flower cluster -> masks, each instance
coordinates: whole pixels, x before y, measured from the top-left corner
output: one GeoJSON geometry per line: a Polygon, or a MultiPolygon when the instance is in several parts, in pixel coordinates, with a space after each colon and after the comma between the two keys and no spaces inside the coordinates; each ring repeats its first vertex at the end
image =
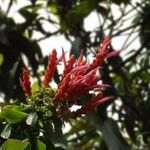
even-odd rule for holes
{"type": "Polygon", "coordinates": [[[27,69],[23,69],[23,75],[22,80],[20,77],[20,85],[21,85],[26,96],[31,96],[31,89],[30,76],[29,71],[27,69]]]}
{"type": "MultiPolygon", "coordinates": [[[[60,76],[60,82],[57,89],[55,94],[54,95],[53,100],[57,107],[61,105],[61,107],[59,107],[59,112],[65,111],[64,110],[64,108],[68,110],[71,106],[75,104],[79,101],[81,97],[87,94],[91,91],[92,91],[96,90],[100,92],[95,96],[93,96],[91,100],[85,104],[79,109],[74,112],[71,113],[72,116],[79,116],[83,114],[87,113],[93,109],[97,106],[103,103],[112,99],[114,97],[110,96],[105,96],[102,94],[102,90],[110,86],[106,84],[99,84],[100,78],[98,74],[98,70],[104,60],[105,59],[112,56],[117,55],[120,51],[116,51],[110,52],[110,40],[107,36],[100,46],[97,53],[96,57],[91,64],[84,60],[81,52],[80,57],[76,60],[74,56],[72,54],[67,62],[66,59],[64,51],[62,49],[62,56],[59,58],[57,58],[57,53],[55,49],[52,52],[49,56],[48,65],[45,72],[44,81],[43,80],[44,87],[49,87],[50,81],[51,81],[58,63],[58,62],[63,61],[64,65],[64,70],[62,74],[60,76]]],[[[29,79],[27,73],[28,72],[23,71],[23,79],[19,81],[24,91],[27,96],[31,96],[31,91],[29,79]]]]}
{"type": "Polygon", "coordinates": [[[45,74],[43,83],[45,87],[49,87],[48,86],[53,76],[57,63],[57,54],[56,49],[53,49],[52,54],[49,55],[48,63],[45,74]]]}

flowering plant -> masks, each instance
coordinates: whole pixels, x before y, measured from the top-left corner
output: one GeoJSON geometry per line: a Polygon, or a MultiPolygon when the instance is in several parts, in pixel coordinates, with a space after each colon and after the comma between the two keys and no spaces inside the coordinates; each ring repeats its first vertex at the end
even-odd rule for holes
{"type": "MultiPolygon", "coordinates": [[[[114,98],[111,96],[103,96],[102,91],[110,85],[97,83],[100,81],[100,77],[97,73],[98,70],[105,58],[108,58],[117,54],[120,51],[114,51],[110,53],[109,52],[110,44],[110,40],[109,38],[105,38],[105,39],[99,48],[98,53],[95,58],[91,64],[89,63],[85,60],[83,60],[83,57],[82,52],[77,60],[76,61],[74,55],[70,55],[69,61],[66,61],[65,54],[63,50],[62,51],[62,56],[59,58],[57,58],[57,54],[56,49],[53,49],[52,53],[49,55],[48,64],[46,69],[42,86],[43,91],[46,89],[48,89],[54,94],[50,95],[52,104],[54,106],[56,110],[57,116],[61,115],[62,117],[62,112],[69,111],[69,108],[77,104],[81,97],[87,94],[89,94],[90,91],[95,90],[99,91],[97,95],[93,97],[90,101],[85,104],[81,106],[81,108],[76,110],[75,112],[71,112],[66,115],[69,115],[69,117],[76,117],[81,115],[82,114],[86,114],[97,106],[103,103],[112,99],[114,98]],[[64,69],[63,74],[60,75],[60,82],[57,90],[53,90],[53,89],[50,85],[50,83],[54,74],[56,68],[60,61],[63,61],[64,65],[64,69]]],[[[26,96],[30,98],[34,97],[34,93],[32,96],[31,88],[31,84],[29,78],[29,73],[25,68],[23,71],[22,79],[20,79],[20,83],[26,96]]]]}
{"type": "MultiPolygon", "coordinates": [[[[22,77],[20,79],[20,84],[27,98],[25,102],[21,106],[13,105],[9,105],[3,108],[2,115],[3,117],[9,125],[13,125],[22,122],[24,127],[21,131],[17,127],[16,134],[22,132],[22,139],[26,139],[25,142],[25,147],[29,147],[32,149],[36,149],[42,143],[46,147],[50,149],[55,149],[57,143],[61,142],[66,143],[66,139],[62,138],[59,140],[63,135],[62,130],[62,126],[64,122],[70,119],[75,119],[83,116],[93,110],[99,105],[100,105],[113,99],[112,95],[106,96],[102,93],[105,89],[110,87],[109,85],[100,83],[101,79],[98,71],[103,61],[107,58],[117,55],[119,51],[110,52],[110,40],[107,36],[100,46],[97,54],[95,59],[89,64],[83,57],[82,52],[77,60],[72,54],[67,62],[65,55],[65,53],[62,49],[62,55],[58,58],[56,49],[53,50],[48,59],[48,64],[44,76],[43,81],[40,86],[37,82],[31,86],[30,78],[30,74],[27,69],[23,69],[22,77]],[[60,81],[57,89],[51,86],[51,82],[56,68],[62,61],[64,65],[64,70],[60,77],[60,81]],[[90,93],[94,93],[92,97],[89,101],[83,101],[84,97],[90,93]],[[80,106],[73,112],[71,108],[76,106],[80,106]],[[7,115],[9,111],[11,115],[7,115]],[[57,138],[54,136],[58,135],[57,138]]],[[[9,136],[3,135],[4,140],[5,139],[12,135],[9,132],[9,136]]],[[[13,128],[12,126],[10,130],[13,128]]]]}

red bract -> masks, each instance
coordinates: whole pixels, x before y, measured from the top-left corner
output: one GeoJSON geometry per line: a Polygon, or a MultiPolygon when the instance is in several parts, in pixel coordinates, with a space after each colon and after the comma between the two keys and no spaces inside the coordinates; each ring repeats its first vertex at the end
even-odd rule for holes
{"type": "Polygon", "coordinates": [[[108,58],[116,55],[121,51],[114,51],[110,52],[110,42],[111,42],[109,38],[110,37],[106,37],[102,43],[102,45],[101,43],[98,51],[98,55],[97,53],[96,57],[90,65],[90,69],[94,69],[101,65],[105,58],[108,58]]]}
{"type": "Polygon", "coordinates": [[[73,68],[73,66],[75,62],[75,58],[74,55],[71,55],[69,60],[66,65],[66,61],[64,59],[64,67],[65,65],[64,71],[62,75],[62,80],[73,68]]]}
{"type": "Polygon", "coordinates": [[[76,62],[75,63],[72,55],[70,58],[70,61],[69,61],[68,61],[67,65],[65,60],[66,67],[65,65],[65,70],[58,88],[58,90],[55,96],[55,101],[60,102],[61,102],[66,99],[71,99],[74,97],[78,97],[82,96],[86,94],[90,91],[99,88],[97,89],[101,89],[106,87],[109,85],[102,84],[98,84],[98,82],[100,79],[100,78],[97,74],[98,67],[99,67],[104,60],[109,55],[110,58],[111,54],[109,54],[110,40],[109,38],[105,38],[103,42],[100,46],[99,51],[94,60],[91,64],[87,63],[83,58],[82,53],[76,62]],[[71,61],[72,60],[73,58],[73,61],[71,61]]]}
{"type": "Polygon", "coordinates": [[[81,109],[79,109],[75,112],[72,113],[73,116],[72,117],[80,116],[82,114],[86,114],[91,111],[97,106],[113,99],[113,98],[114,97],[110,96],[105,97],[100,93],[94,97],[86,104],[81,107],[81,109]]]}
{"type": "Polygon", "coordinates": [[[30,78],[29,71],[27,69],[23,69],[22,78],[22,80],[20,77],[20,85],[21,85],[26,96],[31,96],[31,87],[30,78]]]}
{"type": "Polygon", "coordinates": [[[86,94],[90,91],[94,89],[99,88],[99,89],[107,87],[107,85],[102,84],[98,84],[98,82],[100,79],[100,78],[97,74],[97,70],[98,68],[93,69],[95,70],[89,70],[91,71],[87,72],[87,68],[89,67],[89,64],[87,63],[83,65],[82,64],[76,65],[78,63],[78,59],[77,61],[74,66],[74,67],[62,80],[59,85],[58,90],[55,96],[55,101],[60,102],[61,102],[66,99],[70,99],[74,97],[78,97],[82,96],[86,94]]]}
{"type": "Polygon", "coordinates": [[[45,87],[48,87],[50,82],[51,81],[54,74],[57,63],[57,54],[56,49],[53,49],[52,53],[49,55],[48,64],[46,69],[43,83],[45,87]]]}

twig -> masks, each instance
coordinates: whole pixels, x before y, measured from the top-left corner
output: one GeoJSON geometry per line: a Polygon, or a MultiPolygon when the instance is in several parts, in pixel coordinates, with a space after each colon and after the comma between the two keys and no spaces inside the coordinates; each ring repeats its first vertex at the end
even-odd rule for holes
{"type": "Polygon", "coordinates": [[[45,36],[35,40],[33,41],[39,42],[51,36],[58,34],[60,31],[58,30],[52,33],[46,33],[46,35],[45,36]]]}
{"type": "Polygon", "coordinates": [[[130,26],[121,30],[120,30],[116,33],[111,36],[113,37],[117,36],[126,31],[135,27],[136,27],[142,23],[137,23],[135,24],[130,26]]]}
{"type": "Polygon", "coordinates": [[[130,57],[126,59],[123,63],[123,65],[132,60],[134,60],[134,58],[138,56],[143,48],[148,44],[149,40],[147,40],[147,41],[143,43],[139,49],[130,57]]]}
{"type": "Polygon", "coordinates": [[[10,0],[6,11],[6,15],[8,15],[9,12],[13,3],[13,0],[10,0]]]}

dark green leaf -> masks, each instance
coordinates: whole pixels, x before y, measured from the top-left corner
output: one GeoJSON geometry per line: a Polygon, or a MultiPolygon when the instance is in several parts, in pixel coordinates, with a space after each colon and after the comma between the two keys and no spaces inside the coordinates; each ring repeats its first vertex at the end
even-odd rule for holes
{"type": "Polygon", "coordinates": [[[78,58],[81,52],[82,44],[83,46],[83,41],[81,40],[84,40],[80,37],[76,37],[73,43],[72,42],[71,54],[72,52],[75,56],[75,58],[78,58]]]}
{"type": "Polygon", "coordinates": [[[14,63],[14,64],[11,70],[10,71],[10,76],[14,79],[18,65],[18,62],[14,63]]]}
{"type": "Polygon", "coordinates": [[[36,14],[32,13],[26,9],[25,8],[21,8],[19,11],[19,12],[25,19],[29,19],[37,17],[36,16],[36,14]]]}
{"type": "Polygon", "coordinates": [[[37,150],[46,150],[46,145],[44,143],[39,140],[37,140],[37,150]]]}
{"type": "Polygon", "coordinates": [[[106,17],[107,16],[109,12],[105,7],[101,6],[97,6],[97,11],[101,14],[106,17]]]}
{"type": "Polygon", "coordinates": [[[6,83],[7,92],[8,90],[11,94],[12,90],[11,92],[12,89],[12,86],[9,85],[14,85],[15,79],[16,74],[18,66],[18,62],[15,62],[12,67],[11,69],[6,75],[7,85],[6,83]]]}
{"type": "Polygon", "coordinates": [[[32,13],[38,11],[42,6],[42,4],[37,4],[33,5],[28,5],[24,7],[21,8],[21,10],[32,10],[32,13]]]}
{"type": "Polygon", "coordinates": [[[40,48],[38,46],[35,42],[31,42],[30,40],[20,33],[18,32],[12,32],[8,35],[10,39],[10,40],[14,42],[12,43],[14,47],[20,51],[20,52],[25,54],[29,61],[34,71],[34,74],[38,66],[38,59],[41,58],[40,53],[41,55],[40,51],[40,48]]]}
{"type": "Polygon", "coordinates": [[[58,84],[60,81],[59,79],[61,78],[59,78],[58,69],[56,69],[54,73],[54,77],[53,77],[55,82],[58,84]]]}
{"type": "Polygon", "coordinates": [[[68,28],[74,24],[78,22],[82,22],[85,17],[90,14],[90,13],[94,8],[95,10],[95,0],[87,0],[89,1],[84,0],[82,1],[77,5],[72,8],[65,17],[62,21],[61,26],[61,31],[64,32],[68,28]]]}
{"type": "Polygon", "coordinates": [[[129,148],[129,147],[126,142],[123,138],[115,121],[109,118],[110,119],[107,119],[103,122],[98,115],[99,114],[94,113],[89,115],[91,124],[99,130],[101,131],[103,138],[107,145],[109,149],[116,150],[128,150],[129,148]]]}
{"type": "Polygon", "coordinates": [[[125,141],[121,135],[117,126],[116,122],[114,120],[110,119],[106,120],[100,128],[101,128],[101,131],[104,139],[108,147],[112,148],[110,149],[121,150],[119,149],[124,150],[128,150],[129,148],[125,141]]]}
{"type": "Polygon", "coordinates": [[[0,150],[25,150],[25,149],[29,143],[27,139],[22,141],[20,140],[14,139],[10,139],[6,141],[2,146],[0,150]]]}
{"type": "Polygon", "coordinates": [[[62,124],[60,120],[58,119],[54,119],[54,125],[55,129],[53,135],[52,140],[54,144],[61,144],[62,146],[66,146],[67,142],[62,132],[62,124]]]}

